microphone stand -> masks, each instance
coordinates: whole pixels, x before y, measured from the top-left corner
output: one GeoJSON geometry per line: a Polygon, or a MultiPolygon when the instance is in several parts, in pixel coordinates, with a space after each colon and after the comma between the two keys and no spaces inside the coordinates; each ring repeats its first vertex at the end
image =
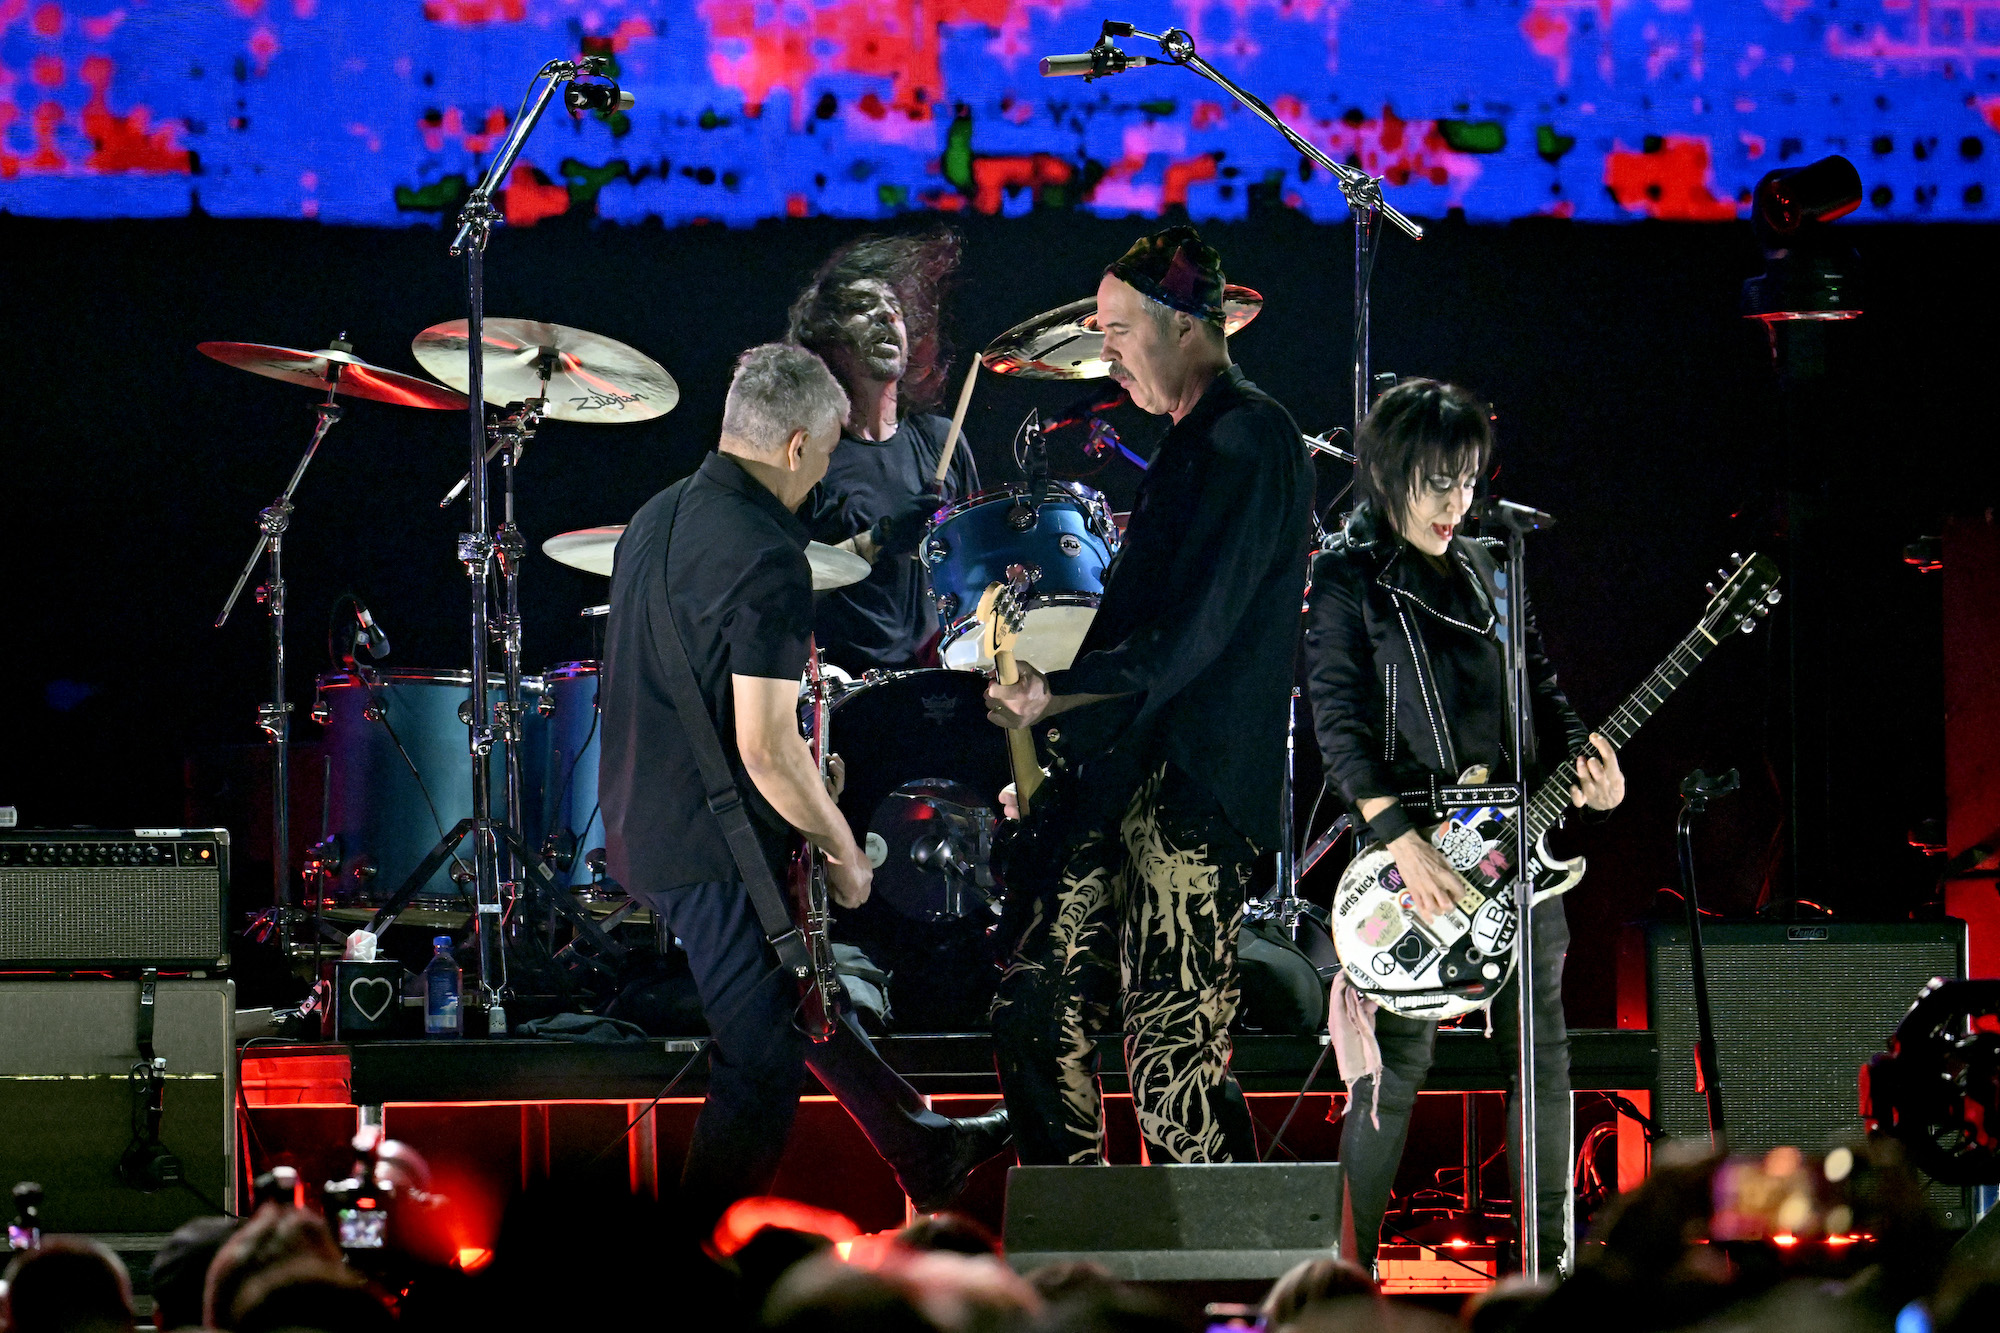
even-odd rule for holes
{"type": "Polygon", "coordinates": [[[1554,525],[1552,519],[1535,509],[1503,500],[1492,503],[1484,517],[1507,532],[1507,558],[1501,610],[1506,628],[1505,652],[1510,729],[1509,739],[1520,799],[1514,816],[1515,976],[1518,1030],[1516,1111],[1520,1152],[1518,1180],[1521,1272],[1532,1279],[1540,1272],[1538,1110],[1534,1074],[1535,1039],[1533,1009],[1535,980],[1533,855],[1527,812],[1529,791],[1524,759],[1529,736],[1528,709],[1531,693],[1526,652],[1525,537],[1528,532],[1554,525]]]}
{"type": "Polygon", "coordinates": [[[1369,290],[1381,219],[1385,219],[1415,241],[1424,238],[1424,228],[1384,200],[1381,179],[1331,157],[1278,118],[1266,103],[1225,76],[1198,54],[1193,38],[1183,30],[1170,29],[1161,35],[1144,31],[1128,23],[1105,21],[1093,55],[1099,50],[1117,53],[1117,61],[1107,61],[1106,73],[1123,69],[1128,58],[1110,44],[1113,37],[1130,36],[1157,42],[1167,63],[1177,64],[1211,81],[1283,136],[1297,152],[1333,175],[1348,203],[1355,225],[1354,268],[1354,353],[1353,366],[1354,424],[1357,431],[1367,411],[1370,382],[1369,348],[1369,290]]]}
{"type": "MultiPolygon", "coordinates": [[[[505,1029],[500,848],[491,808],[487,763],[494,741],[494,717],[488,706],[489,578],[497,543],[487,530],[489,521],[486,420],[483,382],[484,254],[493,225],[504,220],[492,201],[558,89],[581,75],[602,73],[604,57],[586,57],[578,61],[550,60],[534,76],[542,84],[524,114],[518,114],[482,180],[466,199],[449,253],[465,259],[468,301],[467,348],[470,530],[458,536],[458,558],[466,567],[470,588],[471,632],[470,695],[465,712],[472,777],[471,831],[474,841],[474,928],[481,1006],[487,1010],[490,1028],[505,1029]]],[[[518,659],[500,709],[503,737],[518,732],[518,659]]]]}
{"type": "MultiPolygon", "coordinates": [[[[256,591],[256,599],[265,605],[270,626],[271,702],[258,705],[257,720],[271,746],[273,792],[272,853],[274,894],[272,908],[281,953],[291,966],[293,916],[290,877],[289,810],[289,715],[293,707],[287,698],[284,638],[286,590],[282,572],[282,543],[293,509],[292,498],[326,433],[344,414],[335,398],[343,363],[327,362],[328,391],[325,400],[315,406],[316,425],[306,449],[280,498],[259,513],[260,535],[213,627],[224,627],[261,556],[268,560],[266,580],[256,591]]],[[[351,351],[347,343],[336,339],[332,350],[351,351]]],[[[267,923],[258,939],[270,937],[267,923]]]]}

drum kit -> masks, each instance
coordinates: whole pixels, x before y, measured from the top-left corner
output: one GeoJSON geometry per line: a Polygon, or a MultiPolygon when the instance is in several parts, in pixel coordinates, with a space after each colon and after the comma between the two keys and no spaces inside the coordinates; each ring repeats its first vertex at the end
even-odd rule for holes
{"type": "MultiPolygon", "coordinates": [[[[968,496],[939,511],[917,553],[940,614],[939,668],[833,676],[829,724],[847,776],[839,804],[877,863],[874,900],[847,921],[848,933],[898,980],[902,1012],[915,1026],[956,1026],[977,1020],[989,992],[980,941],[999,909],[987,860],[1009,769],[1004,738],[986,722],[977,602],[984,587],[1018,567],[1029,579],[1019,653],[1047,671],[1069,666],[1083,642],[1121,539],[1120,518],[1095,489],[1049,476],[1042,430],[1031,416],[1017,451],[1027,482],[968,496]]],[[[466,320],[423,329],[411,350],[439,383],[365,363],[344,340],[316,352],[246,343],[201,343],[199,350],[224,364],[324,392],[308,449],[278,502],[261,512],[258,544],[217,624],[222,626],[260,558],[270,566],[258,594],[271,618],[272,703],[259,706],[259,721],[273,743],[279,898],[263,925],[294,953],[318,956],[358,924],[380,934],[399,917],[428,931],[473,923],[475,870],[458,846],[475,804],[467,732],[476,730],[469,670],[382,669],[363,663],[358,642],[342,668],[318,676],[310,717],[324,732],[325,795],[317,837],[303,867],[308,914],[290,907],[287,789],[289,705],[284,705],[282,546],[298,484],[346,396],[419,408],[466,410],[469,375],[466,320]],[[293,943],[291,929],[309,919],[309,939],[293,943]]],[[[650,918],[605,873],[598,781],[600,662],[582,659],[524,674],[520,590],[527,546],[515,522],[515,470],[542,422],[638,423],[672,411],[680,392],[668,370],[632,347],[579,328],[491,317],[482,322],[482,396],[489,405],[487,461],[502,463],[501,521],[489,541],[499,572],[488,619],[501,658],[485,682],[493,697],[486,802],[512,840],[503,853],[504,931],[555,939],[560,916],[581,936],[604,939],[603,924],[645,926],[650,918]]],[[[1107,376],[1092,298],[1062,306],[1008,330],[983,350],[973,368],[1027,379],[1084,380],[1107,376]]],[[[608,578],[623,524],[561,532],[540,545],[545,557],[608,578]]],[[[813,542],[807,552],[816,592],[865,579],[869,564],[848,550],[813,542]]],[[[1263,307],[1256,291],[1228,288],[1228,332],[1250,323],[1263,307]]],[[[472,486],[468,474],[441,499],[448,507],[472,486]]]]}

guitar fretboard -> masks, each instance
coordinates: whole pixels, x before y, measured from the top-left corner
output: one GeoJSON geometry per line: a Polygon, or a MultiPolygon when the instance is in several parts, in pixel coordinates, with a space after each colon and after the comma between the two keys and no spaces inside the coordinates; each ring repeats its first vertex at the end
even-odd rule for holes
{"type": "MultiPolygon", "coordinates": [[[[1694,670],[1718,642],[1703,627],[1699,626],[1684,638],[1596,730],[1620,750],[1694,670]]],[[[1572,807],[1569,792],[1574,775],[1565,769],[1548,779],[1529,800],[1527,811],[1529,840],[1533,844],[1572,807]]]]}

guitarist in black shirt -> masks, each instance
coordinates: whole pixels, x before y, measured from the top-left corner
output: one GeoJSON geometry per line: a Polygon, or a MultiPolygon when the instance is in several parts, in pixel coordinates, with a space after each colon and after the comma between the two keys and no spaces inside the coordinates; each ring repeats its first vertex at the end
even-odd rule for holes
{"type": "Polygon", "coordinates": [[[1145,477],[1098,610],[1072,667],[1045,675],[1023,662],[1019,682],[989,688],[989,714],[1000,726],[1064,732],[1065,774],[1044,793],[1054,850],[1045,881],[1010,874],[1008,907],[1023,928],[992,1016],[1000,1074],[1024,1164],[1090,1164],[1101,1160],[1102,1114],[1092,1036],[1121,1016],[1136,1112],[1152,1161],[1197,1163],[1257,1160],[1250,1120],[1228,1066],[1238,932],[1255,855],[1278,844],[1286,722],[1297,650],[1314,481],[1293,418],[1232,365],[1222,326],[1223,277],[1218,256],[1191,227],[1177,226],[1141,240],[1106,270],[1097,293],[1104,356],[1138,408],[1174,420],[1145,477]]]}
{"type": "Polygon", "coordinates": [[[841,1013],[826,1040],[809,1041],[799,1027],[800,987],[777,960],[754,905],[752,879],[709,796],[696,731],[673,703],[696,692],[772,878],[781,881],[798,835],[823,852],[832,899],[851,908],[868,899],[872,872],[799,732],[797,706],[811,638],[812,595],[806,532],[794,513],[826,466],[848,404],[819,358],[796,346],[771,344],[742,355],[725,404],[720,450],[637,512],[616,548],[602,687],[601,793],[609,873],[664,920],[684,947],[712,1033],[708,1094],[694,1130],[683,1180],[683,1202],[709,1221],[738,1197],[770,1192],[808,1065],[853,1116],[921,1211],[949,1203],[973,1167],[1000,1149],[1006,1138],[1004,1115],[954,1120],[937,1114],[888,1066],[848,1013],[841,1013]]]}
{"type": "MultiPolygon", "coordinates": [[[[1504,651],[1497,608],[1503,571],[1488,544],[1457,532],[1493,450],[1488,410],[1462,388],[1415,378],[1385,392],[1357,435],[1356,504],[1334,546],[1315,560],[1306,639],[1308,686],[1328,784],[1364,827],[1360,841],[1387,845],[1417,913],[1427,921],[1449,910],[1463,888],[1454,871],[1424,834],[1441,816],[1426,806],[1425,794],[1456,783],[1469,768],[1484,767],[1496,781],[1513,781],[1504,651]]],[[[1418,1093],[1430,1067],[1437,1023],[1380,1010],[1371,1014],[1380,1071],[1351,1081],[1340,1150],[1358,1262],[1370,1263],[1418,1093]]],[[[1568,1043],[1561,1002],[1562,965],[1570,934],[1560,897],[1546,900],[1533,913],[1540,1252],[1545,1266],[1555,1267],[1570,1249],[1571,1124],[1568,1043]]],[[[1607,812],[1624,798],[1624,777],[1607,738],[1589,733],[1562,691],[1529,608],[1526,650],[1531,684],[1528,777],[1534,783],[1576,754],[1571,804],[1607,812]]],[[[1496,1028],[1512,1042],[1516,1030],[1517,994],[1509,981],[1489,1010],[1496,1028]]]]}

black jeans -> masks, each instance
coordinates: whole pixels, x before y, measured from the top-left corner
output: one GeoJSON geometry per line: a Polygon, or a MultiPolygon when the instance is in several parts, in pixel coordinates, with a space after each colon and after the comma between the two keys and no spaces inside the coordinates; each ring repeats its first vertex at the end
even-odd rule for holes
{"type": "Polygon", "coordinates": [[[1229,1024],[1236,1006],[1236,942],[1255,850],[1230,824],[1211,795],[1169,764],[1140,781],[1114,827],[1078,831],[1066,841],[1059,883],[1031,905],[1025,931],[1001,980],[993,1011],[996,1060],[1021,1162],[1030,1165],[1092,1165],[1101,1161],[1103,1122],[1094,1036],[1120,1024],[1137,1121],[1152,1161],[1189,1163],[1257,1160],[1250,1118],[1230,1068],[1229,1024]]]}
{"type": "Polygon", "coordinates": [[[685,949],[712,1032],[709,1089],[694,1130],[682,1183],[684,1200],[708,1225],[736,1199],[768,1192],[782,1157],[808,1066],[850,1114],[910,1194],[934,1190],[948,1169],[955,1139],[951,1121],[925,1107],[921,1095],[889,1067],[850,1015],[844,1013],[832,1039],[812,1044],[793,1024],[799,997],[796,980],[780,970],[741,882],[706,882],[662,892],[632,891],[664,918],[685,949]]]}
{"type": "MultiPolygon", "coordinates": [[[[1365,1265],[1373,1261],[1383,1217],[1402,1156],[1414,1103],[1432,1064],[1436,1023],[1403,1018],[1384,1010],[1375,1015],[1375,1032],[1383,1060],[1378,1129],[1371,1119],[1372,1081],[1363,1078],[1354,1083],[1342,1126],[1340,1154],[1357,1252],[1352,1258],[1365,1265]]],[[[1572,1229],[1572,1110],[1568,1038],[1561,1000],[1562,968],[1571,937],[1560,897],[1542,903],[1534,909],[1534,986],[1532,1012],[1536,1042],[1534,1078],[1537,1107],[1538,1234],[1542,1269],[1554,1269],[1569,1251],[1572,1229]]],[[[1518,987],[1511,980],[1491,1006],[1495,1032],[1506,1042],[1511,1069],[1518,1064],[1518,987]]],[[[1518,1174],[1519,1138],[1511,1080],[1507,1101],[1509,1159],[1518,1174]]]]}

